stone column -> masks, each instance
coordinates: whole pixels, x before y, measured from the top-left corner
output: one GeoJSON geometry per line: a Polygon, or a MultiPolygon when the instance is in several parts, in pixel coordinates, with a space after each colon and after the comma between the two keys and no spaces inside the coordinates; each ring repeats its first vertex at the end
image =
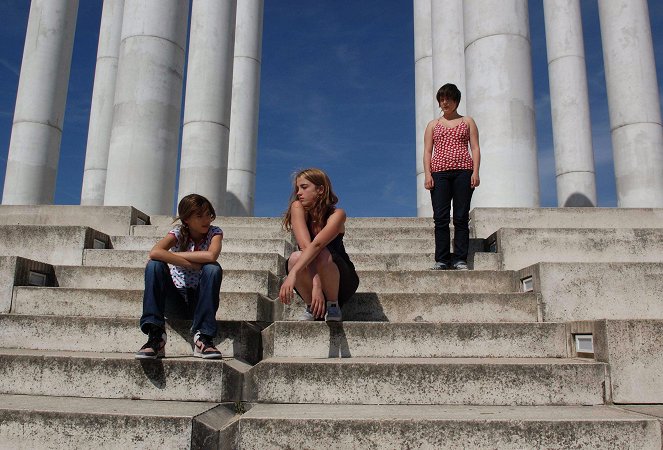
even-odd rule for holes
{"type": "Polygon", "coordinates": [[[464,41],[463,22],[463,0],[432,0],[432,56],[433,78],[433,96],[443,84],[452,83],[458,87],[462,94],[458,110],[460,114],[465,114],[466,106],[464,41]]]}
{"type": "Polygon", "coordinates": [[[544,0],[545,25],[554,147],[556,171],[557,201],[559,207],[596,206],[597,202],[589,104],[580,7],[580,0],[544,0]]]}
{"type": "Polygon", "coordinates": [[[221,213],[225,204],[232,87],[236,0],[194,0],[192,4],[187,71],[187,75],[178,198],[193,193],[204,194],[221,213]]]}
{"type": "Polygon", "coordinates": [[[264,0],[239,0],[237,6],[232,93],[230,139],[228,165],[226,201],[224,214],[230,216],[254,216],[254,208],[259,107],[264,0]]]}
{"type": "Polygon", "coordinates": [[[464,22],[467,100],[467,113],[475,119],[479,130],[482,157],[480,174],[481,186],[475,191],[472,201],[472,207],[539,207],[539,192],[534,99],[533,92],[527,0],[473,0],[464,3],[464,22]]]}
{"type": "Polygon", "coordinates": [[[104,0],[100,28],[99,39],[87,142],[85,164],[81,195],[81,205],[103,205],[106,180],[106,173],[113,116],[113,108],[119,52],[120,48],[124,0],[104,0]]]}
{"type": "Polygon", "coordinates": [[[598,0],[607,90],[618,203],[618,207],[663,207],[663,132],[661,121],[660,104],[647,0],[598,0]]]}
{"type": "Polygon", "coordinates": [[[122,205],[133,206],[147,214],[172,214],[176,173],[184,64],[189,0],[142,0],[126,2],[123,17],[122,37],[118,68],[104,205],[122,205]]]}
{"type": "Polygon", "coordinates": [[[433,85],[433,64],[432,59],[431,0],[413,0],[414,16],[414,48],[415,70],[415,117],[416,151],[417,217],[432,217],[432,210],[430,192],[424,188],[424,170],[423,166],[424,134],[428,122],[434,118],[439,109],[435,99],[436,90],[433,85]]]}
{"type": "Polygon", "coordinates": [[[32,0],[30,10],[8,155],[2,204],[49,204],[53,203],[72,54],[78,6],[78,0],[32,0]]]}

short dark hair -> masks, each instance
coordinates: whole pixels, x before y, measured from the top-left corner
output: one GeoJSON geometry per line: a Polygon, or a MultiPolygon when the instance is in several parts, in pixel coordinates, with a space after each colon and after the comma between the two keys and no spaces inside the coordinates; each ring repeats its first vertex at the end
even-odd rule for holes
{"type": "Polygon", "coordinates": [[[436,94],[436,98],[438,103],[443,99],[450,99],[457,103],[460,103],[461,97],[461,93],[455,84],[447,83],[440,88],[436,94]]]}

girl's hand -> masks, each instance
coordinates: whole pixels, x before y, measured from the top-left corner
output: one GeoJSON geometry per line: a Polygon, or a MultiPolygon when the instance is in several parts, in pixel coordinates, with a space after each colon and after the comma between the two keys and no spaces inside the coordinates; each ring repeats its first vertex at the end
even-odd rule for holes
{"type": "Polygon", "coordinates": [[[433,189],[434,185],[434,183],[433,179],[431,175],[425,175],[425,180],[424,185],[425,189],[429,190],[433,189]]]}
{"type": "Polygon", "coordinates": [[[479,174],[475,172],[473,172],[471,178],[471,188],[475,188],[479,186],[480,185],[480,181],[479,174]]]}
{"type": "Polygon", "coordinates": [[[279,296],[279,300],[283,303],[289,305],[294,297],[294,289],[296,277],[292,271],[286,278],[282,285],[280,289],[279,296]]]}
{"type": "Polygon", "coordinates": [[[314,285],[312,292],[311,312],[315,318],[323,318],[325,311],[325,298],[321,287],[319,286],[315,287],[314,285]]]}

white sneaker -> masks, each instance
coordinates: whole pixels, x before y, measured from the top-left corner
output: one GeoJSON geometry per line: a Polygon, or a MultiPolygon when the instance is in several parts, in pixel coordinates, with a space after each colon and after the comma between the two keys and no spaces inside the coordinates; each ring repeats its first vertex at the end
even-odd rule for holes
{"type": "Polygon", "coordinates": [[[298,320],[301,321],[314,321],[315,319],[310,309],[310,306],[307,305],[304,312],[299,316],[298,320]]]}

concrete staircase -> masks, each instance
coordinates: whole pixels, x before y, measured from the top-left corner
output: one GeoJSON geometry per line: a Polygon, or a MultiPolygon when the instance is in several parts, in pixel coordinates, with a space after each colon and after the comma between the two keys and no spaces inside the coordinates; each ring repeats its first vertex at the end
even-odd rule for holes
{"type": "Polygon", "coordinates": [[[166,360],[136,361],[132,355],[146,340],[137,328],[142,306],[143,269],[149,248],[170,229],[172,217],[148,217],[132,208],[0,206],[0,301],[0,302],[0,448],[452,448],[662,448],[663,394],[661,345],[663,341],[663,214],[660,210],[548,209],[476,209],[472,214],[471,272],[434,272],[426,269],[432,264],[433,237],[431,220],[415,218],[349,218],[345,242],[362,280],[358,292],[344,309],[344,323],[297,322],[303,303],[286,307],[275,301],[286,257],[294,247],[293,237],[281,231],[279,218],[218,218],[225,235],[220,261],[224,269],[217,341],[224,361],[193,359],[187,322],[169,322],[166,360]],[[577,336],[593,338],[593,353],[575,346],[577,336]]]}

